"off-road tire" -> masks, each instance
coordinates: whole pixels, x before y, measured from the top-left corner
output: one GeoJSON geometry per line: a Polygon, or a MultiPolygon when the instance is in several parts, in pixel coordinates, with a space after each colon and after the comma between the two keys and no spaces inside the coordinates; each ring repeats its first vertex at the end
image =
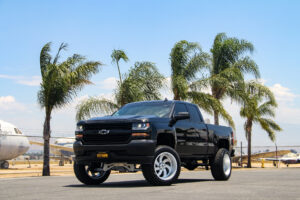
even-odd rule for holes
{"type": "Polygon", "coordinates": [[[143,175],[148,182],[153,185],[156,186],[170,185],[175,182],[178,178],[181,170],[181,164],[180,159],[176,151],[172,148],[168,146],[165,146],[161,145],[163,146],[158,146],[155,150],[154,158],[153,159],[151,164],[144,164],[142,165],[142,169],[143,175]],[[176,163],[174,166],[174,175],[168,180],[164,180],[159,177],[158,176],[155,172],[154,168],[154,164],[157,157],[162,153],[164,152],[169,153],[175,158],[174,162],[176,159],[176,163]]]}
{"type": "Polygon", "coordinates": [[[98,185],[102,183],[107,180],[109,176],[111,171],[110,170],[105,172],[104,172],[103,176],[100,177],[96,179],[91,178],[86,171],[85,166],[86,165],[80,164],[76,164],[78,163],[74,162],[74,171],[75,175],[79,181],[87,185],[98,185]]]}
{"type": "Polygon", "coordinates": [[[213,176],[215,180],[227,180],[230,178],[232,169],[231,162],[231,160],[230,155],[228,150],[224,148],[220,148],[217,152],[215,156],[212,160],[211,166],[211,170],[212,176],[213,176]],[[230,163],[230,171],[226,173],[224,169],[224,159],[228,159],[227,155],[228,157],[229,155],[230,163]]]}

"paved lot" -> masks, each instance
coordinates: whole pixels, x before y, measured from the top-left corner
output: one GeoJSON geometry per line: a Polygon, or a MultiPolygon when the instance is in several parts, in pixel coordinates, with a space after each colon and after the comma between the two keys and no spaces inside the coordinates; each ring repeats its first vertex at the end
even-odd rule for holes
{"type": "Polygon", "coordinates": [[[171,186],[161,187],[154,187],[147,184],[144,180],[142,174],[121,174],[111,175],[107,182],[99,186],[88,187],[79,183],[75,177],[42,177],[24,178],[0,179],[0,200],[11,199],[67,199],[71,200],[78,199],[104,199],[111,200],[116,199],[131,200],[140,199],[138,200],[155,199],[179,199],[183,200],[192,199],[259,199],[294,199],[300,199],[300,168],[284,169],[262,169],[240,170],[234,171],[230,180],[226,182],[214,181],[209,171],[191,172],[183,172],[180,177],[179,182],[171,186]]]}

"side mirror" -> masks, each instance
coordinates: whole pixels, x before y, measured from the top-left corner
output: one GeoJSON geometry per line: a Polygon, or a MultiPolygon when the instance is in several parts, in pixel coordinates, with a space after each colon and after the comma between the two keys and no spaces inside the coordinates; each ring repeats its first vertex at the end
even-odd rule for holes
{"type": "Polygon", "coordinates": [[[190,117],[189,113],[187,112],[180,112],[174,116],[174,118],[176,121],[179,120],[189,119],[190,117]]]}
{"type": "Polygon", "coordinates": [[[176,121],[180,120],[189,119],[190,117],[189,113],[187,112],[179,112],[179,113],[173,116],[169,123],[169,126],[173,126],[176,122],[176,121]]]}

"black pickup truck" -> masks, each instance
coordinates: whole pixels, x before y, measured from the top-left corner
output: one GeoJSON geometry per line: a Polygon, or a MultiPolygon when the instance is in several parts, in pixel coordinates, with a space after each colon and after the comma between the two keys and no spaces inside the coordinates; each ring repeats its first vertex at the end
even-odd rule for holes
{"type": "Polygon", "coordinates": [[[176,181],[180,173],[182,166],[192,171],[199,166],[205,166],[206,169],[210,169],[215,180],[228,180],[231,174],[231,158],[234,154],[233,146],[234,142],[234,133],[230,127],[220,126],[205,124],[200,111],[196,105],[181,101],[166,101],[150,101],[131,103],[126,105],[110,116],[93,118],[85,121],[79,121],[75,132],[76,140],[73,146],[75,154],[74,172],[80,182],[90,185],[101,184],[109,177],[111,170],[116,170],[122,172],[135,172],[141,170],[146,180],[153,185],[169,185],[176,181]]]}

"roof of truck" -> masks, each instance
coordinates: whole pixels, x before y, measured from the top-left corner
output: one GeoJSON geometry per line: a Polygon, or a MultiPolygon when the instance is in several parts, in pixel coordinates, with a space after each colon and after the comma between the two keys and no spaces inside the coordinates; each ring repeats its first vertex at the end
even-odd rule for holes
{"type": "Polygon", "coordinates": [[[193,103],[183,101],[175,100],[169,100],[165,99],[167,100],[157,100],[143,101],[128,103],[128,104],[143,103],[182,103],[191,104],[193,103]]]}

